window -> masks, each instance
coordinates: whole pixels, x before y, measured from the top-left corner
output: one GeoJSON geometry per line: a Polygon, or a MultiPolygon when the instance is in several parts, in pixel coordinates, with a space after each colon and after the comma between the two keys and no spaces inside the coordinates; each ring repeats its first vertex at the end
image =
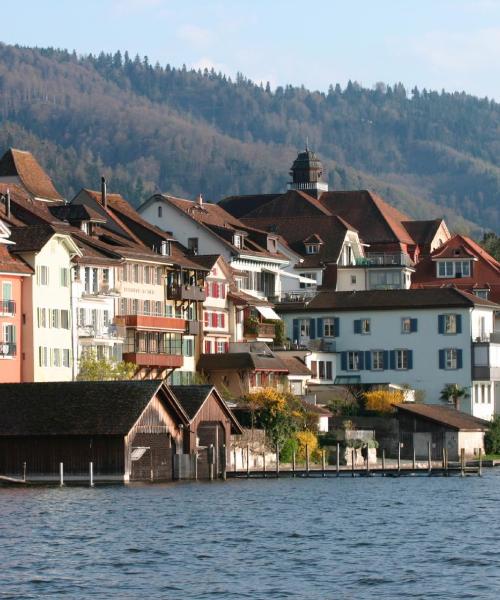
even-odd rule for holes
{"type": "Polygon", "coordinates": [[[351,275],[351,284],[356,284],[357,282],[357,276],[355,275],[351,275]]]}
{"type": "Polygon", "coordinates": [[[471,277],[471,261],[469,260],[462,261],[458,260],[453,261],[441,261],[437,262],[437,277],[442,278],[454,278],[471,277]]]}
{"type": "Polygon", "coordinates": [[[109,284],[109,269],[106,268],[102,270],[102,280],[105,285],[109,284]]]}
{"type": "Polygon", "coordinates": [[[383,370],[385,366],[384,363],[384,352],[380,350],[375,350],[371,352],[371,369],[374,370],[383,370]]]}
{"type": "Polygon", "coordinates": [[[192,339],[183,338],[183,355],[186,357],[192,357],[194,354],[194,344],[192,339]]]}
{"type": "Polygon", "coordinates": [[[151,282],[151,269],[149,266],[145,266],[144,269],[144,283],[146,284],[150,284],[151,282]]]}
{"type": "Polygon", "coordinates": [[[160,204],[157,209],[158,213],[158,218],[162,218],[162,207],[160,204]]]}
{"type": "Polygon", "coordinates": [[[162,240],[160,248],[160,252],[162,255],[169,256],[170,254],[170,245],[169,241],[165,240],[162,240]]]}
{"type": "Polygon", "coordinates": [[[139,301],[136,299],[135,298],[132,302],[132,314],[134,315],[138,315],[139,313],[139,301]]]}
{"type": "Polygon", "coordinates": [[[328,318],[323,320],[323,331],[324,337],[335,337],[335,320],[332,318],[328,318]]]}
{"type": "Polygon", "coordinates": [[[39,308],[38,311],[38,327],[42,328],[46,328],[47,326],[47,309],[43,308],[39,308]]]}
{"type": "Polygon", "coordinates": [[[198,239],[197,237],[195,238],[188,238],[187,246],[189,251],[194,254],[198,254],[199,247],[198,243],[198,239]]]}
{"type": "Polygon", "coordinates": [[[60,271],[60,283],[61,287],[68,287],[69,285],[69,269],[67,268],[61,268],[60,271]]]}
{"type": "Polygon", "coordinates": [[[99,288],[98,285],[98,269],[94,268],[93,270],[92,268],[92,293],[96,294],[97,293],[99,288]]]}
{"type": "Polygon", "coordinates": [[[60,311],[61,328],[65,329],[69,329],[70,328],[69,317],[69,311],[64,309],[60,311]]]}
{"type": "Polygon", "coordinates": [[[396,364],[395,365],[396,370],[407,370],[409,367],[409,351],[405,349],[399,349],[395,351],[396,364]]]}
{"type": "Polygon", "coordinates": [[[457,350],[455,349],[446,349],[445,352],[445,369],[457,369],[457,350]]]}
{"type": "Polygon", "coordinates": [[[401,320],[401,331],[403,334],[407,334],[412,333],[417,331],[417,319],[415,319],[407,317],[403,317],[401,320]]]}
{"type": "Polygon", "coordinates": [[[133,281],[137,283],[139,282],[139,265],[135,264],[133,266],[133,281]]]}
{"type": "Polygon", "coordinates": [[[382,271],[378,270],[371,270],[368,275],[369,283],[369,289],[398,289],[402,287],[401,278],[401,274],[399,270],[382,271]]]}
{"type": "Polygon", "coordinates": [[[48,348],[46,347],[39,347],[39,365],[40,367],[44,367],[48,366],[48,348]]]}
{"type": "Polygon", "coordinates": [[[237,234],[234,234],[233,237],[233,245],[238,248],[241,248],[241,239],[242,241],[241,235],[237,234]]]}
{"type": "Polygon", "coordinates": [[[474,294],[479,297],[483,299],[488,299],[490,291],[489,289],[476,289],[475,291],[474,289],[474,294]]]}
{"type": "Polygon", "coordinates": [[[40,285],[45,286],[49,284],[49,270],[47,266],[41,266],[37,267],[37,284],[40,285]]]}
{"type": "Polygon", "coordinates": [[[319,248],[320,248],[319,244],[306,244],[306,253],[309,254],[315,254],[319,253],[319,248]]]}
{"type": "Polygon", "coordinates": [[[217,340],[216,345],[217,349],[216,352],[219,353],[225,353],[226,349],[226,344],[224,340],[217,340]]]}
{"type": "Polygon", "coordinates": [[[347,352],[347,370],[352,371],[356,371],[360,369],[360,352],[354,351],[349,351],[351,352],[347,352]]]}
{"type": "Polygon", "coordinates": [[[104,310],[103,313],[103,322],[104,326],[106,326],[110,325],[110,321],[109,310],[104,310]]]}
{"type": "MultiPolygon", "coordinates": [[[[316,282],[317,282],[317,278],[316,273],[312,272],[303,272],[305,273],[300,273],[299,276],[302,277],[314,280],[316,282]]],[[[318,284],[316,283],[299,282],[299,286],[301,289],[305,289],[309,288],[314,287],[318,284]]]]}
{"type": "Polygon", "coordinates": [[[332,380],[332,361],[317,361],[317,378],[325,380],[332,380]]]}
{"type": "Polygon", "coordinates": [[[161,285],[162,283],[162,271],[161,267],[157,267],[156,270],[156,283],[157,285],[161,285]]]}
{"type": "Polygon", "coordinates": [[[52,328],[59,328],[60,318],[59,310],[58,309],[54,309],[50,312],[52,313],[51,318],[51,324],[52,328]]]}
{"type": "Polygon", "coordinates": [[[56,349],[53,349],[53,365],[54,367],[58,367],[61,366],[61,352],[58,348],[54,348],[56,349]]]}
{"type": "Polygon", "coordinates": [[[457,333],[457,322],[456,315],[452,314],[450,315],[444,315],[444,333],[447,334],[453,334],[457,333]]]}
{"type": "Polygon", "coordinates": [[[354,320],[354,333],[359,334],[370,334],[371,332],[371,324],[370,319],[357,319],[359,320],[354,320]]]}
{"type": "Polygon", "coordinates": [[[63,349],[62,352],[62,356],[63,366],[65,367],[69,367],[70,365],[70,350],[68,349],[63,349]]]}
{"type": "Polygon", "coordinates": [[[125,283],[126,282],[128,281],[128,265],[124,265],[123,267],[122,274],[122,279],[125,283]]]}
{"type": "Polygon", "coordinates": [[[144,315],[150,315],[150,302],[149,300],[145,300],[144,303],[144,311],[143,309],[144,315]]]}
{"type": "Polygon", "coordinates": [[[303,337],[309,337],[310,333],[310,320],[308,319],[304,319],[300,320],[300,336],[303,337]]]}

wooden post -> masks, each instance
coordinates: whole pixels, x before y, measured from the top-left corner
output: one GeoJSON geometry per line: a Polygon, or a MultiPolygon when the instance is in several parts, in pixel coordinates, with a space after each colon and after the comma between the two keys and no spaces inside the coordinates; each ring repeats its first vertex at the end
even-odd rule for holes
{"type": "Polygon", "coordinates": [[[247,444],[247,478],[251,477],[250,476],[250,446],[251,445],[247,444]]]}
{"type": "Polygon", "coordinates": [[[92,460],[89,464],[89,481],[90,487],[94,487],[93,472],[93,463],[92,460]]]}
{"type": "Polygon", "coordinates": [[[445,470],[446,464],[446,451],[444,447],[443,446],[442,453],[442,465],[443,475],[445,470]]]}
{"type": "Polygon", "coordinates": [[[295,450],[293,450],[292,457],[292,469],[293,477],[297,476],[296,475],[296,454],[295,450]]]}
{"type": "Polygon", "coordinates": [[[64,484],[64,467],[62,462],[61,461],[59,465],[60,481],[60,486],[63,486],[64,484]]]}
{"type": "Polygon", "coordinates": [[[224,443],[222,446],[222,474],[222,479],[225,481],[227,478],[227,453],[226,446],[224,443]]]}
{"type": "Polygon", "coordinates": [[[446,473],[448,476],[448,470],[449,466],[448,461],[448,451],[449,450],[445,449],[445,463],[446,473]]]}
{"type": "Polygon", "coordinates": [[[279,454],[279,446],[277,443],[276,448],[276,478],[279,478],[280,474],[279,454]]]}
{"type": "Polygon", "coordinates": [[[213,482],[214,476],[214,447],[212,443],[207,449],[208,457],[207,455],[209,467],[209,480],[213,482]]]}
{"type": "Polygon", "coordinates": [[[478,475],[481,476],[482,476],[482,450],[480,447],[479,452],[479,462],[478,475]]]}
{"type": "Polygon", "coordinates": [[[428,442],[428,472],[431,473],[432,469],[432,459],[431,446],[431,442],[428,442]]]}
{"type": "Polygon", "coordinates": [[[401,442],[399,442],[398,445],[398,462],[397,464],[398,474],[400,474],[401,466],[401,442]]]}
{"type": "Polygon", "coordinates": [[[26,482],[27,467],[27,463],[25,462],[23,462],[23,481],[26,482]]]}
{"type": "Polygon", "coordinates": [[[463,448],[462,447],[460,452],[461,470],[461,476],[464,477],[465,475],[465,449],[463,448]]]}
{"type": "Polygon", "coordinates": [[[233,470],[235,473],[237,469],[236,464],[237,458],[237,453],[236,448],[234,448],[233,455],[233,470]]]}
{"type": "Polygon", "coordinates": [[[310,466],[309,461],[310,463],[309,451],[309,447],[307,443],[306,445],[306,475],[309,476],[309,470],[310,466]]]}
{"type": "Polygon", "coordinates": [[[351,450],[351,463],[352,477],[356,476],[355,475],[355,465],[354,454],[355,450],[353,447],[351,450]]]}
{"type": "Polygon", "coordinates": [[[385,448],[383,448],[382,451],[382,473],[384,477],[386,475],[385,470],[385,448]]]}
{"type": "Polygon", "coordinates": [[[324,448],[322,451],[322,477],[326,477],[326,451],[324,448]]]}
{"type": "Polygon", "coordinates": [[[413,457],[412,466],[414,472],[416,469],[416,451],[414,446],[413,448],[413,457]]]}
{"type": "Polygon", "coordinates": [[[196,482],[198,479],[198,453],[197,450],[194,454],[194,476],[196,482]]]}
{"type": "Polygon", "coordinates": [[[367,443],[366,452],[366,472],[368,475],[369,471],[369,448],[367,443]]]}
{"type": "Polygon", "coordinates": [[[337,443],[336,454],[336,476],[338,477],[340,473],[340,443],[337,443]]]}
{"type": "Polygon", "coordinates": [[[266,456],[264,451],[263,453],[263,476],[265,479],[266,475],[266,456]]]}

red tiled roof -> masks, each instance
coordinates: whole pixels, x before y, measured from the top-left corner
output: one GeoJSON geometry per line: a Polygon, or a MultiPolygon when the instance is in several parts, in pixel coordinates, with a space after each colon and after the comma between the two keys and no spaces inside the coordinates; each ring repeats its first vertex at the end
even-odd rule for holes
{"type": "Polygon", "coordinates": [[[9,249],[16,246],[0,243],[0,273],[25,274],[33,274],[33,269],[20,258],[10,254],[9,249]]]}
{"type": "Polygon", "coordinates": [[[20,181],[27,191],[35,197],[55,201],[61,201],[62,197],[56,189],[51,179],[38,162],[30,152],[10,148],[0,159],[0,177],[19,177],[20,181]]]}
{"type": "Polygon", "coordinates": [[[467,258],[465,259],[475,258],[474,253],[463,245],[456,247],[452,247],[447,245],[441,247],[432,253],[432,260],[448,258],[450,259],[454,259],[467,258]]]}

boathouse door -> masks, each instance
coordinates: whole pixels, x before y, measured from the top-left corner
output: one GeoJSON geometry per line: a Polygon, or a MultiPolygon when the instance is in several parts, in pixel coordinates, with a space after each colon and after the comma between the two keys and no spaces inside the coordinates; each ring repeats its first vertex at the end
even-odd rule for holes
{"type": "Polygon", "coordinates": [[[225,458],[224,450],[225,438],[225,431],[223,425],[218,422],[212,422],[204,421],[199,424],[197,431],[198,445],[198,477],[201,479],[209,479],[209,462],[213,462],[214,466],[214,477],[218,477],[222,475],[225,458]],[[211,455],[211,447],[213,447],[213,455],[211,455]]]}
{"type": "Polygon", "coordinates": [[[134,438],[130,451],[131,467],[130,481],[145,481],[172,480],[173,476],[172,441],[170,435],[166,433],[158,434],[144,433],[138,433],[134,438]]]}

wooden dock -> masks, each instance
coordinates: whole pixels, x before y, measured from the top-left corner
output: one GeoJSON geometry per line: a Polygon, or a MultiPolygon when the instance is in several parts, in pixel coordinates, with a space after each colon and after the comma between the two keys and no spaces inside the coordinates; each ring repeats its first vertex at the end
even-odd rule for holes
{"type": "Polygon", "coordinates": [[[448,465],[448,467],[435,467],[430,470],[427,468],[419,468],[405,467],[399,468],[388,467],[384,469],[380,467],[375,467],[368,469],[358,467],[354,469],[347,467],[340,468],[338,471],[334,468],[327,468],[294,469],[265,470],[260,469],[247,471],[248,470],[228,471],[226,474],[227,478],[235,479],[292,478],[316,478],[349,477],[391,477],[414,476],[460,476],[481,475],[479,467],[465,467],[464,469],[459,465],[448,465]]]}

